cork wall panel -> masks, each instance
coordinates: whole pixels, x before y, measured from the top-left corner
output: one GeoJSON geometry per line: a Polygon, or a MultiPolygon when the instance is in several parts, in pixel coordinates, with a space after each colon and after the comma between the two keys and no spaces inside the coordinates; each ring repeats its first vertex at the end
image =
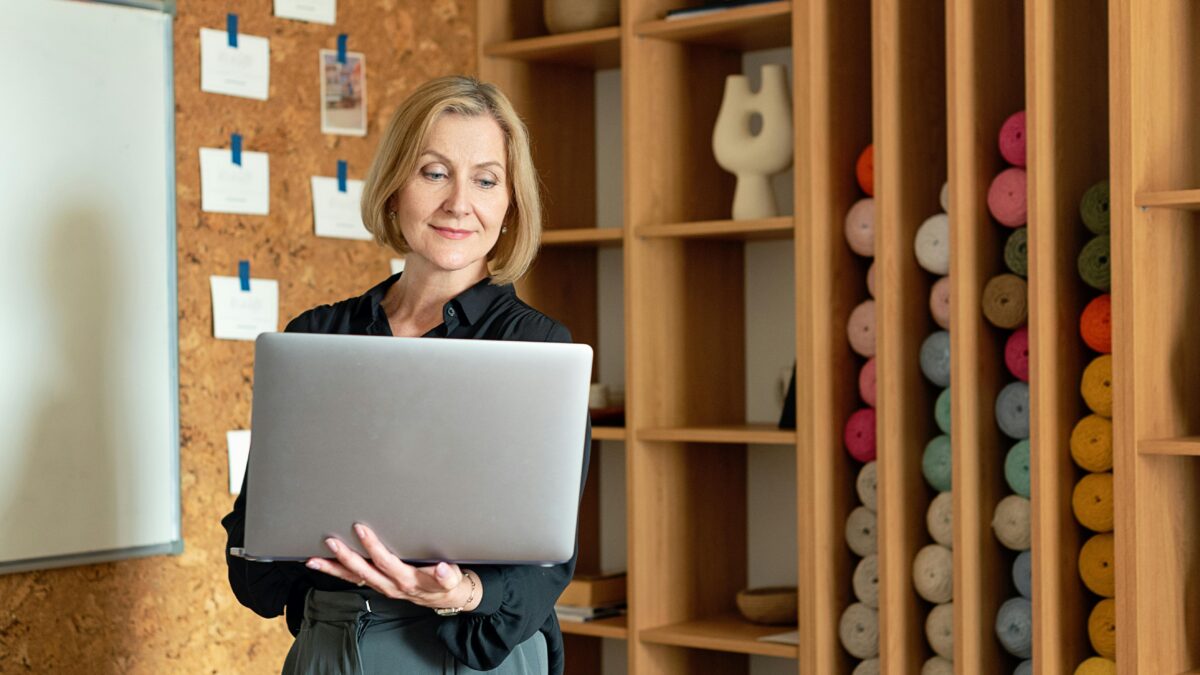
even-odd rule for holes
{"type": "Polygon", "coordinates": [[[291,641],[281,618],[266,621],[239,605],[229,589],[223,556],[224,532],[218,521],[230,508],[225,431],[249,427],[253,344],[213,339],[209,275],[236,276],[238,260],[250,259],[252,277],[278,279],[280,288],[280,327],[306,308],[359,294],[388,275],[391,252],[371,243],[314,237],[309,177],[335,175],[339,158],[348,162],[350,179],[363,179],[383,128],[396,106],[414,87],[433,76],[475,72],[475,0],[341,0],[335,27],[274,18],[271,0],[179,0],[175,28],[175,64],[178,278],[183,555],[0,576],[0,673],[277,673],[291,641]],[[259,101],[200,92],[199,28],[224,29],[226,12],[238,12],[241,33],[270,38],[271,67],[269,100],[259,101]],[[232,133],[242,134],[244,150],[270,153],[270,215],[264,217],[201,213],[198,147],[227,147],[232,133]],[[365,139],[320,133],[318,49],[335,49],[338,33],[348,33],[348,50],[366,54],[369,126],[365,139]]]}

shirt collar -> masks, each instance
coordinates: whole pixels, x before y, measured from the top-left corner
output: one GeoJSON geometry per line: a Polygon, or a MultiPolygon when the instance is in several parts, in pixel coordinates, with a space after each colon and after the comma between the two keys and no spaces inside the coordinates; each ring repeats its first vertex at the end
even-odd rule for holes
{"type": "MultiPolygon", "coordinates": [[[[454,306],[458,308],[458,315],[461,321],[469,325],[478,321],[495,300],[501,296],[514,294],[514,290],[511,284],[495,285],[491,283],[491,277],[486,277],[447,302],[443,307],[443,313],[447,307],[454,306]]],[[[365,295],[370,302],[371,318],[387,320],[381,304],[391,286],[403,275],[402,271],[389,277],[369,290],[365,295]]]]}

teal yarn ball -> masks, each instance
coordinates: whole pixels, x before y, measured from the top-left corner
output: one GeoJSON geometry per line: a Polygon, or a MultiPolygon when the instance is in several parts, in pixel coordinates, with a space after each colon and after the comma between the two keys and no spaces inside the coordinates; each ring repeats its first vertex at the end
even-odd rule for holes
{"type": "Polygon", "coordinates": [[[1005,386],[996,398],[995,407],[995,415],[998,426],[1003,433],[1015,440],[1028,439],[1030,434],[1029,399],[1029,387],[1026,382],[1014,381],[1005,386]]]}
{"type": "Polygon", "coordinates": [[[1080,252],[1078,259],[1078,270],[1081,277],[1088,285],[1098,290],[1108,292],[1111,287],[1111,267],[1110,238],[1108,234],[1096,236],[1087,243],[1080,252]]]}
{"type": "Polygon", "coordinates": [[[1023,597],[1008,599],[1001,607],[997,614],[995,627],[997,637],[1004,648],[1011,654],[1019,658],[1026,659],[1032,657],[1032,606],[1031,601],[1023,597]]]}
{"type": "Polygon", "coordinates": [[[946,388],[950,383],[950,334],[943,330],[930,334],[923,342],[920,351],[920,367],[927,379],[937,386],[946,388]]]}
{"type": "Polygon", "coordinates": [[[1027,277],[1027,227],[1020,227],[1010,234],[1006,242],[1004,252],[1005,263],[1009,270],[1021,277],[1027,277]]]}
{"type": "Polygon", "coordinates": [[[1014,583],[1020,595],[1028,599],[1032,599],[1032,556],[1030,551],[1023,551],[1018,555],[1014,561],[1012,573],[1014,583]]]}
{"type": "Polygon", "coordinates": [[[930,486],[940,492],[948,492],[951,488],[951,443],[949,435],[939,435],[930,441],[925,448],[922,463],[923,474],[930,486]]]}
{"type": "Polygon", "coordinates": [[[1026,498],[1030,497],[1030,442],[1026,439],[1018,442],[1008,451],[1005,462],[1005,478],[1012,491],[1026,498]]]}
{"type": "Polygon", "coordinates": [[[935,403],[935,420],[938,427],[944,434],[951,434],[951,391],[948,386],[938,396],[935,403]]]}

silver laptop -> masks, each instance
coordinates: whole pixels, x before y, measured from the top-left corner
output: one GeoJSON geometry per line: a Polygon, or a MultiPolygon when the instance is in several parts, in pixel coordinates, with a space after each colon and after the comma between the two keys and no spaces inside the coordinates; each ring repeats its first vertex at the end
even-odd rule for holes
{"type": "Polygon", "coordinates": [[[332,534],[365,555],[352,527],[355,522],[367,523],[396,555],[409,562],[558,564],[573,555],[578,510],[592,352],[588,345],[526,342],[275,333],[259,335],[256,343],[251,446],[247,468],[247,507],[244,549],[233,553],[254,560],[292,560],[332,556],[322,541],[332,534]]]}

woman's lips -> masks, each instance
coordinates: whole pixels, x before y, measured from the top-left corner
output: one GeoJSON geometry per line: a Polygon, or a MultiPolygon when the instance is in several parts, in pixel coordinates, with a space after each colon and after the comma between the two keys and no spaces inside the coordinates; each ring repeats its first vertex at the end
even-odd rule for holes
{"type": "Polygon", "coordinates": [[[471,235],[473,233],[468,230],[461,230],[450,228],[442,228],[430,225],[439,235],[445,238],[458,240],[463,239],[471,235]]]}

